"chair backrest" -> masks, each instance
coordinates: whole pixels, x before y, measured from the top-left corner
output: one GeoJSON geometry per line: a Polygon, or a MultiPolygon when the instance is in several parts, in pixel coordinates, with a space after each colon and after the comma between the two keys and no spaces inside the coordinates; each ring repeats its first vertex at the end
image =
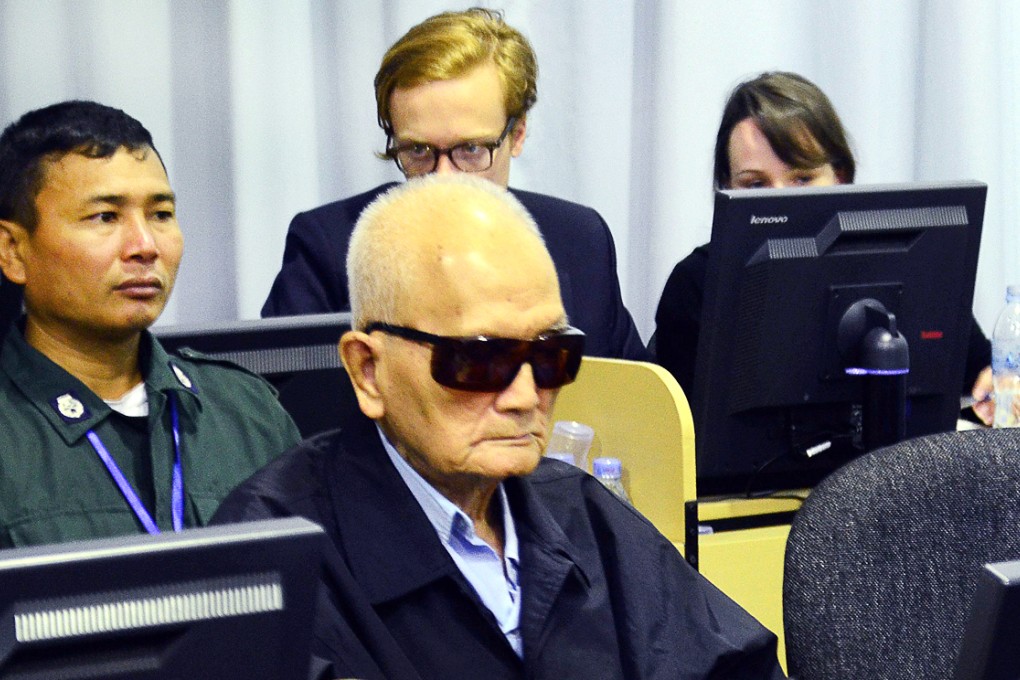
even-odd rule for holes
{"type": "Polygon", "coordinates": [[[662,367],[650,363],[602,358],[585,357],[577,380],[561,390],[553,412],[553,420],[574,420],[591,426],[596,432],[589,459],[599,456],[612,456],[621,459],[624,472],[624,482],[633,503],[668,539],[682,547],[684,540],[684,502],[696,499],[694,437],[693,421],[687,400],[674,377],[662,367]]]}
{"type": "Polygon", "coordinates": [[[905,441],[858,458],[838,470],[816,487],[794,519],[786,550],[783,596],[787,658],[791,675],[799,680],[951,678],[969,608],[982,564],[1020,557],[1020,430],[985,430],[944,433],[905,441]]]}

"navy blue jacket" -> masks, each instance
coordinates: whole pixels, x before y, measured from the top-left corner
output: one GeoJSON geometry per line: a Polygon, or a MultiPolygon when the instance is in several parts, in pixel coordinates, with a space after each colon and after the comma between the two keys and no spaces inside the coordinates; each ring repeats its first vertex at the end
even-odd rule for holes
{"type": "MultiPolygon", "coordinates": [[[[570,323],[586,333],[586,355],[642,360],[650,358],[629,313],[623,305],[618,278],[615,247],[610,230],[599,214],[591,208],[541,194],[511,190],[536,221],[557,269],[562,297],[570,323]]],[[[349,307],[346,267],[347,247],[355,222],[365,207],[394,184],[390,183],[353,197],[319,207],[295,216],[289,227],[282,265],[262,310],[262,317],[347,311],[349,307]]]]}
{"type": "Polygon", "coordinates": [[[611,494],[595,478],[559,461],[545,459],[531,476],[507,479],[504,486],[520,541],[523,661],[516,655],[495,620],[453,562],[428,519],[384,451],[374,423],[363,418],[342,430],[333,430],[306,441],[257,473],[225,499],[213,523],[299,515],[323,526],[330,540],[324,555],[323,584],[313,643],[314,654],[332,666],[327,677],[355,677],[369,680],[595,678],[602,680],[773,680],[784,677],[776,659],[776,637],[690,567],[675,548],[643,516],[611,494]]]}

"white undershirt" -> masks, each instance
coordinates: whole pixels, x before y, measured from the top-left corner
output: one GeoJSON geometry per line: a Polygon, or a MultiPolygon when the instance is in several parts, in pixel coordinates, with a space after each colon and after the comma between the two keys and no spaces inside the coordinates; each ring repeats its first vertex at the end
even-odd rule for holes
{"type": "Polygon", "coordinates": [[[139,383],[119,398],[115,400],[104,400],[107,405],[112,409],[124,415],[131,417],[146,417],[149,413],[147,394],[144,381],[139,383]]]}

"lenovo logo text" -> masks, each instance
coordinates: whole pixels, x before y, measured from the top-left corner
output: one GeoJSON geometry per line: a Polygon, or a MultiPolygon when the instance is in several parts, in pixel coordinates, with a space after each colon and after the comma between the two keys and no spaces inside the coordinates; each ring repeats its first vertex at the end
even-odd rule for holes
{"type": "Polygon", "coordinates": [[[772,216],[760,216],[751,215],[750,220],[750,225],[761,224],[779,224],[788,222],[788,218],[786,215],[772,216]]]}

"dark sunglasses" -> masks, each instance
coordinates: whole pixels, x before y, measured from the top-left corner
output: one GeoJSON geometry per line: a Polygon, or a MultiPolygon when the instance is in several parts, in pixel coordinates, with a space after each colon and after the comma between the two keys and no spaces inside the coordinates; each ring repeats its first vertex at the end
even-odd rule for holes
{"type": "Polygon", "coordinates": [[[366,326],[365,333],[379,331],[409,340],[432,345],[431,374],[436,382],[446,387],[473,392],[499,392],[511,385],[525,361],[531,365],[536,386],[543,389],[554,389],[573,382],[579,370],[584,348],[584,332],[572,327],[541,335],[532,340],[524,340],[483,336],[465,337],[452,337],[436,335],[411,328],[374,321],[366,326]]]}

